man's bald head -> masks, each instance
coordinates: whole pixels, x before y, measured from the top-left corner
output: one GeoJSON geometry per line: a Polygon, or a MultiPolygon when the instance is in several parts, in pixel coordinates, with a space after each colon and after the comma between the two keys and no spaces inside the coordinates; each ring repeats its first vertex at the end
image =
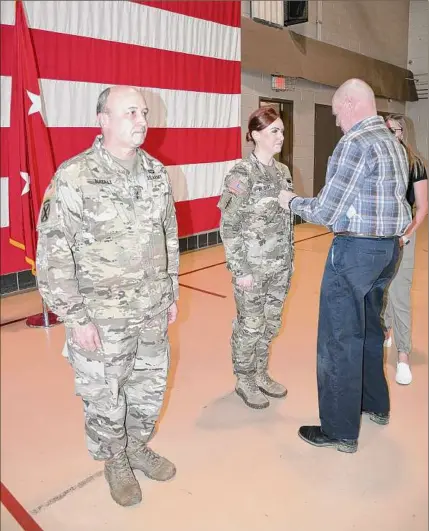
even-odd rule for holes
{"type": "Polygon", "coordinates": [[[365,119],[377,115],[375,96],[373,91],[369,85],[360,79],[350,79],[341,85],[335,93],[332,102],[332,106],[333,112],[337,119],[337,123],[345,133],[356,124],[365,119]]]}
{"type": "Polygon", "coordinates": [[[359,79],[350,79],[342,84],[337,90],[334,96],[334,100],[340,101],[349,98],[355,100],[365,101],[373,103],[375,107],[375,96],[373,91],[369,85],[363,81],[359,79]]]}
{"type": "Polygon", "coordinates": [[[143,143],[147,132],[147,118],[148,110],[144,95],[142,90],[131,86],[112,86],[102,92],[99,96],[97,104],[97,117],[103,133],[105,147],[114,154],[121,152],[130,154],[143,143]]]}
{"type": "Polygon", "coordinates": [[[101,92],[99,96],[97,102],[96,111],[97,117],[100,113],[104,113],[108,114],[111,106],[116,104],[120,100],[127,94],[135,93],[139,93],[144,98],[142,90],[134,87],[128,86],[113,86],[107,88],[101,92]]]}

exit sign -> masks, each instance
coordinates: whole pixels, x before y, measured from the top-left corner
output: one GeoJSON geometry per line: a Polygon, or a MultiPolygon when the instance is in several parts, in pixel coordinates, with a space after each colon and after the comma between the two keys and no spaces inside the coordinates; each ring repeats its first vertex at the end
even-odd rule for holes
{"type": "Polygon", "coordinates": [[[272,75],[272,90],[277,91],[294,91],[296,84],[296,79],[295,77],[276,75],[272,75]]]}
{"type": "Polygon", "coordinates": [[[286,78],[285,76],[272,75],[272,89],[276,91],[287,91],[286,78]]]}

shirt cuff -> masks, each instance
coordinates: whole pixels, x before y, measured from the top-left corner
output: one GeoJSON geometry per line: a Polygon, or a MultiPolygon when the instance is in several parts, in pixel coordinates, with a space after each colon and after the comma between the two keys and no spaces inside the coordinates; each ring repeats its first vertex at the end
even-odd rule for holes
{"type": "Polygon", "coordinates": [[[288,205],[289,209],[292,209],[292,204],[295,200],[300,199],[298,196],[295,196],[289,201],[288,205]]]}

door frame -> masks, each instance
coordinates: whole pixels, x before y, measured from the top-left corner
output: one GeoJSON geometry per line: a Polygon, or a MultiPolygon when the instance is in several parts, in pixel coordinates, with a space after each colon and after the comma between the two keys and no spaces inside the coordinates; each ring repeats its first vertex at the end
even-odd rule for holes
{"type": "Polygon", "coordinates": [[[293,124],[294,104],[293,100],[290,100],[278,98],[274,98],[259,96],[258,104],[260,109],[262,101],[270,103],[288,104],[292,111],[289,116],[288,123],[284,125],[286,130],[290,131],[289,137],[289,141],[287,146],[287,150],[290,155],[290,161],[283,161],[288,167],[292,177],[293,177],[293,124]]]}
{"type": "MultiPolygon", "coordinates": [[[[331,109],[331,113],[335,121],[335,117],[332,112],[332,105],[330,104],[322,104],[315,102],[314,107],[314,137],[313,160],[313,165],[314,163],[313,170],[313,195],[316,196],[318,192],[316,193],[315,189],[316,179],[316,131],[317,124],[316,126],[317,118],[316,120],[317,108],[320,107],[327,108],[331,109]]],[[[341,130],[342,129],[337,126],[336,127],[341,131],[341,130]]],[[[343,132],[342,135],[343,137],[343,132]]]]}

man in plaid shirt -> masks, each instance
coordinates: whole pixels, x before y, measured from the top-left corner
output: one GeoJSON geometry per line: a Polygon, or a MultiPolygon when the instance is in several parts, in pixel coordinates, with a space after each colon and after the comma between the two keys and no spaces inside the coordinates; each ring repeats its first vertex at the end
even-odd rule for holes
{"type": "Polygon", "coordinates": [[[315,446],[333,446],[342,452],[356,452],[361,413],[369,414],[370,419],[379,424],[388,424],[390,407],[388,390],[383,367],[383,347],[384,335],[381,324],[384,291],[394,274],[400,251],[400,239],[411,222],[411,209],[406,199],[409,172],[406,152],[385,125],[383,118],[377,116],[375,97],[371,88],[361,80],[353,79],[344,83],[333,96],[332,106],[337,122],[345,134],[336,147],[328,163],[326,184],[316,198],[301,198],[290,192],[282,191],[279,200],[282,207],[291,210],[305,220],[330,227],[335,236],[326,263],[321,289],[318,333],[317,362],[320,426],[301,426],[299,436],[315,446]]]}

